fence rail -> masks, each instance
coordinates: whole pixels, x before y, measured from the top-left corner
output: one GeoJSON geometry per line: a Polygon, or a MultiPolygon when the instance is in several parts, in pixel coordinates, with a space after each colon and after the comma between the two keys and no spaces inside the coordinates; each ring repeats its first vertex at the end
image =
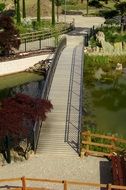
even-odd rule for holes
{"type": "Polygon", "coordinates": [[[113,135],[111,136],[104,135],[98,134],[94,134],[89,131],[87,131],[82,133],[82,144],[81,155],[82,157],[85,153],[85,155],[89,155],[104,156],[110,156],[114,153],[112,152],[117,152],[117,153],[124,150],[124,147],[126,147],[126,140],[124,139],[118,138],[113,135]],[[101,151],[94,150],[92,147],[94,147],[96,150],[96,147],[100,147],[104,149],[101,151]]]}
{"type": "Polygon", "coordinates": [[[39,39],[43,40],[48,38],[55,37],[58,35],[60,35],[67,32],[71,31],[74,27],[74,22],[70,23],[66,25],[64,25],[59,28],[55,30],[54,29],[50,29],[43,31],[45,30],[35,32],[31,32],[23,34],[21,34],[21,43],[29,42],[34,41],[41,40],[39,39]]]}
{"type": "Polygon", "coordinates": [[[71,186],[75,185],[76,187],[79,186],[88,187],[92,188],[90,187],[101,188],[105,188],[107,190],[115,189],[119,189],[122,190],[120,189],[126,190],[126,186],[115,185],[111,184],[103,184],[88,182],[73,181],[67,180],[48,179],[41,179],[31,178],[27,178],[23,176],[24,177],[18,178],[2,179],[0,179],[0,189],[2,186],[2,189],[8,189],[8,188],[12,190],[12,189],[15,190],[20,190],[18,189],[24,190],[28,190],[28,189],[32,190],[36,190],[36,189],[40,190],[44,189],[44,190],[47,188],[43,187],[45,183],[50,183],[55,185],[60,184],[62,184],[63,188],[62,189],[64,190],[73,189],[69,186],[73,185],[71,186]],[[43,183],[41,187],[40,188],[40,183],[38,186],[38,183],[37,183],[37,187],[33,187],[32,185],[28,186],[27,187],[27,183],[28,181],[32,182],[34,182],[32,183],[37,182],[43,183]],[[21,181],[21,185],[18,186],[18,184],[12,186],[12,183],[10,186],[10,182],[15,182],[20,183],[21,181]],[[4,183],[8,183],[4,186],[3,185],[4,183]]]}

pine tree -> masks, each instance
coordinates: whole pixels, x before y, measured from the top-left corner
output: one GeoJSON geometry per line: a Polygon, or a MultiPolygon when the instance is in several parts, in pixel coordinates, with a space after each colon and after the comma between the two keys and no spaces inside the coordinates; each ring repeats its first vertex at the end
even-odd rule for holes
{"type": "Polygon", "coordinates": [[[52,0],[52,26],[55,26],[55,0],[52,0]]]}
{"type": "Polygon", "coordinates": [[[40,5],[40,0],[37,0],[37,22],[40,23],[41,18],[40,5]]]}
{"type": "Polygon", "coordinates": [[[22,0],[22,17],[25,18],[26,18],[26,11],[25,0],[22,0]]]}

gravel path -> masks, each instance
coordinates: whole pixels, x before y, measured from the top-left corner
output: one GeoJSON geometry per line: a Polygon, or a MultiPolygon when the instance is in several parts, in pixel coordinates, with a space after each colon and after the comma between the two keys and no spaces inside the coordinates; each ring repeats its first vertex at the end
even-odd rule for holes
{"type": "Polygon", "coordinates": [[[110,164],[106,159],[94,157],[86,157],[82,159],[78,157],[74,158],[68,157],[55,156],[45,155],[35,155],[35,156],[29,159],[28,161],[13,163],[0,168],[0,177],[3,178],[11,178],[24,176],[34,178],[58,179],[63,179],[79,181],[90,182],[101,183],[99,182],[106,183],[110,182],[111,176],[110,168],[110,164]]]}
{"type": "MultiPolygon", "coordinates": [[[[110,164],[106,159],[93,157],[86,157],[82,159],[78,157],[71,158],[73,157],[66,157],[47,155],[39,155],[39,154],[30,158],[28,161],[13,163],[9,165],[1,166],[0,169],[0,178],[8,178],[19,177],[23,176],[35,178],[42,178],[59,179],[63,179],[81,181],[87,182],[104,183],[108,183],[111,181],[111,177],[110,164]]],[[[82,30],[80,31],[84,31],[85,29],[90,27],[94,25],[98,25],[104,22],[104,18],[92,17],[72,16],[68,16],[66,20],[70,19],[75,18],[75,22],[76,26],[81,28],[82,30]]]]}

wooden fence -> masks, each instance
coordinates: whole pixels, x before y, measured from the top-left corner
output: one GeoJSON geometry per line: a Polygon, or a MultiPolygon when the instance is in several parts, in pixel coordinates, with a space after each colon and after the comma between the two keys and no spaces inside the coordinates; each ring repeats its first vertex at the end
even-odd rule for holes
{"type": "Polygon", "coordinates": [[[41,31],[32,32],[26,33],[20,35],[21,37],[21,43],[24,43],[33,41],[42,40],[53,37],[57,37],[57,36],[70,31],[74,28],[74,24],[73,22],[71,23],[66,25],[62,25],[54,30],[55,29],[44,29],[41,31]]]}
{"type": "MultiPolygon", "coordinates": [[[[73,186],[74,184],[74,190],[76,185],[76,190],[77,188],[78,187],[89,187],[91,190],[91,186],[93,188],[103,188],[107,190],[116,189],[120,189],[126,190],[126,186],[115,185],[109,184],[103,184],[93,183],[87,182],[89,183],[77,181],[64,180],[48,179],[40,179],[30,178],[22,177],[20,178],[3,179],[0,179],[0,188],[4,189],[17,190],[49,190],[49,189],[46,185],[46,189],[43,184],[48,183],[56,185],[58,184],[62,185],[62,188],[60,189],[66,190],[70,189],[68,188],[73,189],[69,186],[73,186]],[[37,184],[39,183],[38,187],[28,186],[27,187],[27,183],[28,181],[33,182],[37,182],[37,184]],[[10,182],[16,182],[16,185],[10,185],[9,186],[10,182]],[[22,183],[19,187],[18,184],[20,182],[22,183]],[[43,183],[41,187],[40,188],[40,183],[43,183]],[[6,183],[5,187],[3,184],[5,184],[6,183]]],[[[55,187],[52,188],[55,189],[55,187]]]]}
{"type": "Polygon", "coordinates": [[[102,156],[106,156],[110,157],[114,152],[117,153],[117,154],[126,149],[126,140],[119,138],[115,137],[114,135],[110,136],[98,134],[94,134],[89,131],[87,131],[82,133],[82,143],[81,156],[86,155],[102,156]]]}

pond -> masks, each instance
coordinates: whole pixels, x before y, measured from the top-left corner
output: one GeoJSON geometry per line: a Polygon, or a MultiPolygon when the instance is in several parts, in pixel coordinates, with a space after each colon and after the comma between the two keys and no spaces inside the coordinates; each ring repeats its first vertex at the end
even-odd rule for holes
{"type": "Polygon", "coordinates": [[[20,72],[22,73],[18,73],[6,76],[1,76],[0,79],[0,99],[7,98],[5,97],[11,96],[17,93],[24,93],[31,96],[36,97],[40,97],[41,95],[43,84],[43,76],[38,74],[25,72],[20,72]]]}
{"type": "Polygon", "coordinates": [[[111,81],[112,82],[98,80],[94,80],[90,83],[85,81],[84,94],[84,126],[87,128],[104,133],[106,133],[110,135],[113,134],[117,136],[123,137],[126,136],[126,73],[122,73],[118,78],[118,79],[115,84],[115,80],[111,81]]]}

